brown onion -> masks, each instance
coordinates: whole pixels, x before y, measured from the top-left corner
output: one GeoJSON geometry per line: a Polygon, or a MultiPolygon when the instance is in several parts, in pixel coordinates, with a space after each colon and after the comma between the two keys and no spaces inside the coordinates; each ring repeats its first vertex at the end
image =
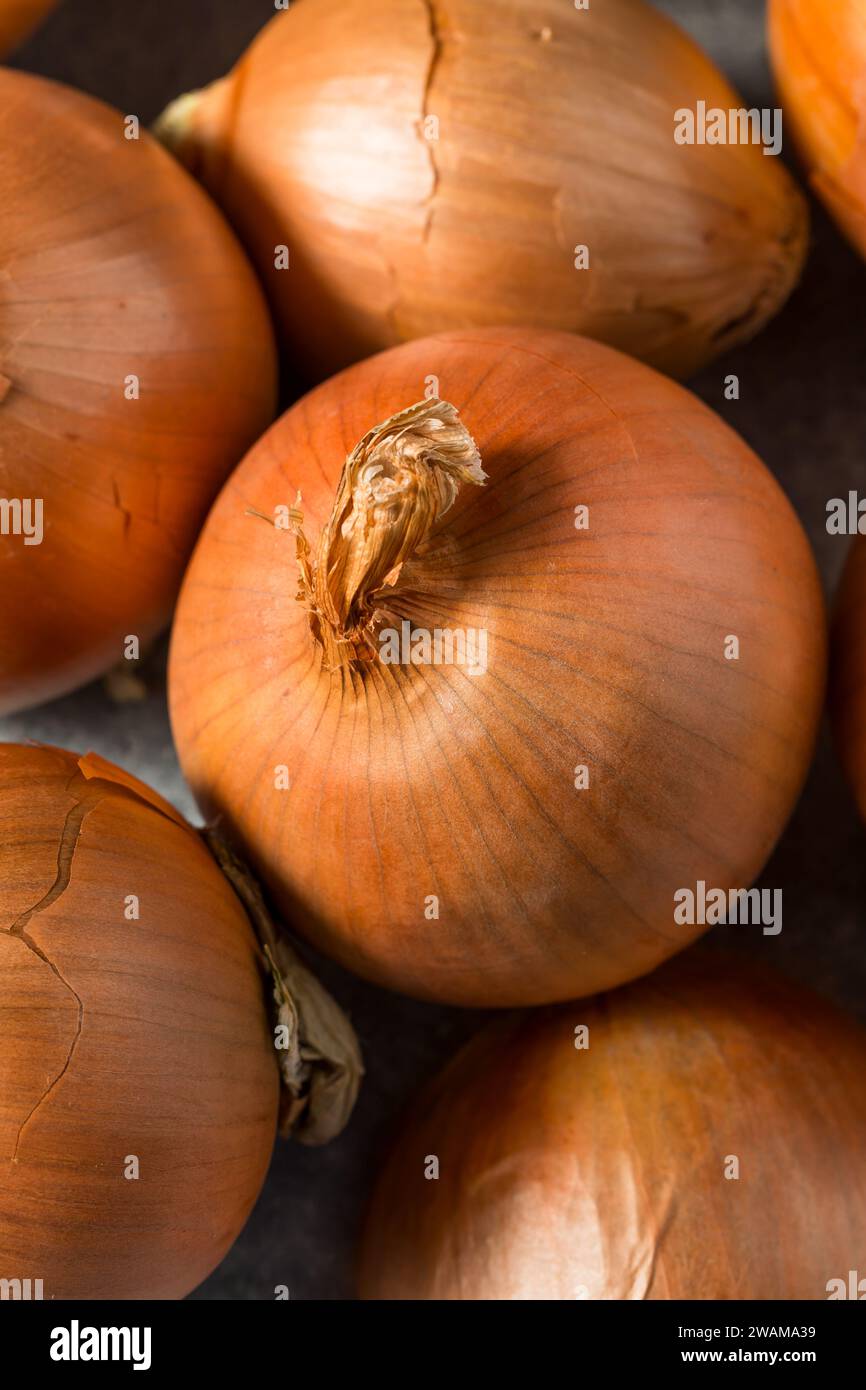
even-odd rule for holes
{"type": "Polygon", "coordinates": [[[275,354],[267,312],[253,274],[227,225],[203,193],[146,132],[127,140],[122,114],[68,88],[16,71],[0,73],[0,137],[5,195],[0,214],[0,497],[2,501],[0,633],[0,711],[16,709],[67,691],[122,660],[130,635],[145,645],[168,619],[185,562],[207,508],[229,470],[274,414],[275,354]]]}
{"type": "Polygon", "coordinates": [[[0,1003],[4,1040],[0,1055],[0,1253],[4,1278],[42,1279],[44,1298],[180,1298],[203,1280],[225,1254],[246,1220],[265,1177],[275,1135],[279,1081],[253,933],[240,903],[201,841],[177,813],[150,789],[102,760],[43,747],[0,746],[0,894],[4,910],[0,943],[0,1003]]]}
{"type": "Polygon", "coordinates": [[[57,7],[58,0],[0,0],[0,56],[4,56],[24,41],[50,11],[57,7]]]}
{"type": "Polygon", "coordinates": [[[721,889],[749,886],[765,862],[797,797],[809,762],[824,689],[826,621],[809,544],[779,487],[739,437],[690,394],[637,362],[591,341],[554,333],[475,330],[407,344],[353,368],[310,393],[272,427],[232,476],[208,519],[181,592],[170,661],[170,703],[179,756],[201,805],[231,828],[284,913],[325,950],[363,976],[422,997],[485,1005],[546,1002],[610,987],[652,968],[704,930],[674,923],[674,892],[702,880],[721,889]],[[487,670],[473,676],[454,645],[451,664],[384,664],[383,631],[406,622],[419,631],[488,634],[487,670]],[[436,385],[452,407],[427,400],[402,424],[367,434],[436,385]],[[461,467],[467,484],[438,521],[435,508],[461,467]],[[476,443],[488,482],[478,487],[472,441],[452,424],[453,406],[476,443]],[[367,493],[394,494],[365,514],[367,493]]]}
{"type": "Polygon", "coordinates": [[[863,0],[838,0],[817,4],[812,0],[770,0],[768,13],[770,50],[785,117],[790,123],[809,174],[809,182],[855,247],[866,257],[866,7],[863,0]]]}
{"type": "Polygon", "coordinates": [[[599,999],[503,1019],[477,1036],[420,1097],[379,1177],[361,1249],[360,1290],[367,1299],[601,1299],[605,1300],[824,1299],[849,1286],[849,1270],[861,1267],[866,1234],[866,1193],[862,1171],[866,1134],[866,1034],[818,999],[771,976],[699,956],[689,954],[638,984],[599,999]]]}
{"type": "Polygon", "coordinates": [[[832,701],[835,729],[839,751],[862,817],[866,821],[866,538],[858,535],[849,554],[838,596],[833,628],[833,680],[832,701]]]}
{"type": "Polygon", "coordinates": [[[804,201],[781,165],[754,144],[677,144],[674,113],[699,102],[728,111],[743,101],[687,35],[641,0],[609,0],[580,11],[565,0],[452,0],[447,6],[415,0],[318,0],[272,18],[228,77],[173,104],[157,129],[227,210],[257,265],[300,372],[317,379],[388,345],[445,329],[515,324],[576,331],[608,342],[680,376],[754,334],[782,305],[797,279],[805,251],[807,220],[804,201]],[[589,269],[576,269],[581,247],[588,247],[589,269]]]}

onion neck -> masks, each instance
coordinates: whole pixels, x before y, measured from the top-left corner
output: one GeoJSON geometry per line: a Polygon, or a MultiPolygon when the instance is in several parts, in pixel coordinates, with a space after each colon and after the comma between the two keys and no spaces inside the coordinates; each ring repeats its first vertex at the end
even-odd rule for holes
{"type": "Polygon", "coordinates": [[[181,163],[185,162],[184,155],[191,129],[194,123],[195,113],[202,100],[202,90],[198,89],[182,95],[171,101],[153,123],[152,133],[181,163]]]}
{"type": "Polygon", "coordinates": [[[375,658],[374,633],[395,594],[402,564],[412,556],[453,503],[463,482],[481,485],[486,481],[479,452],[453,405],[435,398],[417,403],[370,430],[346,458],[330,519],[322,529],[314,556],[299,520],[296,526],[297,552],[301,580],[298,598],[309,609],[311,632],[324,653],[324,665],[330,669],[353,669],[375,658]]]}
{"type": "Polygon", "coordinates": [[[150,130],[153,136],[188,170],[207,184],[212,171],[210,165],[214,162],[218,168],[227,153],[222,147],[222,133],[228,126],[234,91],[231,74],[199,89],[183,94],[172,101],[157,118],[150,130]]]}
{"type": "Polygon", "coordinates": [[[200,834],[243,905],[255,933],[272,982],[276,1021],[285,1031],[285,1043],[278,1051],[281,1082],[279,1132],[312,1146],[327,1143],[342,1131],[352,1113],[364,1071],[359,1042],[349,1019],[303,961],[284,931],[278,931],[267,907],[260,886],[221,830],[211,825],[200,834]]]}

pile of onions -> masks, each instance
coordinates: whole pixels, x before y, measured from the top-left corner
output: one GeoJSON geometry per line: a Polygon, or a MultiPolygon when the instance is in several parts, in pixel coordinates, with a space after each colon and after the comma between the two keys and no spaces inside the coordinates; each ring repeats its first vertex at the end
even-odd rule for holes
{"type": "Polygon", "coordinates": [[[166,801],[138,780],[93,754],[83,757],[53,748],[0,745],[0,995],[4,1042],[0,1054],[0,1242],[6,1278],[42,1278],[45,1298],[179,1298],[201,1282],[223,1257],[244,1224],[264,1180],[274,1140],[282,1073],[281,1129],[307,1143],[325,1142],[344,1124],[356,1096],[359,1064],[354,1036],[336,1006],[282,941],[263,930],[255,892],[242,891],[237,860],[223,849],[215,859],[206,842],[166,801]],[[265,972],[280,991],[274,1032],[265,1005],[265,972]],[[251,924],[264,947],[266,973],[251,924]]]}
{"type": "Polygon", "coordinates": [[[866,1034],[817,999],[776,979],[689,954],[645,981],[596,1001],[503,1019],[476,1037],[420,1098],[381,1173],[362,1242],[360,1292],[371,1299],[556,1299],[649,1300],[826,1299],[866,1242],[866,1192],[861,1174],[866,1137],[866,1034]]]}
{"type": "Polygon", "coordinates": [[[866,538],[857,537],[849,555],[838,597],[833,630],[833,709],[835,729],[839,751],[862,816],[866,821],[866,538]]]}
{"type": "Polygon", "coordinates": [[[822,200],[855,247],[866,257],[866,7],[863,0],[838,0],[817,4],[812,0],[769,0],[769,41],[773,65],[786,120],[790,123],[809,174],[810,185],[822,200]]]}
{"type": "Polygon", "coordinates": [[[26,39],[48,13],[56,7],[58,0],[0,0],[0,57],[5,56],[26,39]]]}
{"type": "Polygon", "coordinates": [[[6,1277],[42,1277],[45,1298],[178,1298],[196,1286],[219,1262],[243,1226],[265,1178],[276,1130],[279,1078],[253,934],[239,901],[199,838],[172,808],[148,788],[102,760],[41,747],[0,746],[0,880],[3,906],[0,970],[4,1044],[0,1052],[0,1241],[6,1277]]]}
{"type": "Polygon", "coordinates": [[[763,866],[793,806],[808,767],[824,690],[826,655],[823,601],[809,545],[781,489],[740,438],[684,389],[612,349],[570,335],[497,329],[448,334],[393,348],[315,389],[278,420],[235,471],[209,516],[181,591],[170,658],[170,705],[179,757],[202,807],[230,828],[285,915],[325,950],[363,976],[418,996],[478,1006],[549,1002],[617,985],[654,967],[704,930],[674,922],[674,893],[701,880],[720,889],[747,887],[763,866]],[[473,675],[454,645],[452,663],[385,664],[382,633],[485,633],[487,665],[473,675]]]}
{"type": "Polygon", "coordinates": [[[168,619],[188,555],[210,502],[233,465],[274,415],[275,353],[267,311],[253,273],[225,221],[195,183],[146,132],[130,140],[121,114],[69,88],[5,69],[0,74],[0,135],[4,196],[0,217],[0,496],[13,507],[0,538],[3,583],[0,604],[0,712],[22,707],[70,690],[123,659],[129,635],[146,644],[168,619]],[[43,512],[41,544],[24,536],[37,538],[37,503],[43,512]]]}
{"type": "Polygon", "coordinates": [[[474,326],[521,325],[576,331],[605,341],[676,375],[684,375],[757,331],[783,304],[799,274],[808,233],[804,201],[783,168],[754,144],[677,144],[674,112],[703,102],[727,111],[744,103],[689,37],[642,0],[608,0],[581,10],[563,0],[452,0],[446,7],[417,0],[314,0],[272,18],[228,77],[178,100],[163,116],[158,132],[227,210],[257,265],[300,372],[315,380],[384,347],[433,332],[474,326]]]}

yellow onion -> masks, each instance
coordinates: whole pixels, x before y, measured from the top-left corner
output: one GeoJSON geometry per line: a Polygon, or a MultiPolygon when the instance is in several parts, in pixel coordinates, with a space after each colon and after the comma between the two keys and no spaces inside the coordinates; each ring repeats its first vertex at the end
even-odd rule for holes
{"type": "Polygon", "coordinates": [[[238,1236],[264,1180],[275,1135],[279,1078],[253,933],[241,905],[200,839],[165,801],[111,764],[50,748],[4,745],[0,747],[0,1009],[4,1042],[0,1054],[0,1253],[4,1278],[42,1279],[45,1298],[180,1298],[207,1276],[238,1236]]]}
{"type": "Polygon", "coordinates": [[[838,596],[834,620],[832,649],[833,660],[832,705],[838,748],[862,817],[866,822],[866,538],[858,536],[854,542],[848,558],[838,596]]]}
{"type": "Polygon", "coordinates": [[[169,665],[172,722],[181,763],[204,811],[230,828],[286,917],[344,964],[373,980],[423,997],[483,1005],[548,1002],[614,986],[655,966],[700,934],[704,923],[674,921],[675,894],[701,881],[723,891],[748,887],[767,859],[803,784],[823,698],[826,658],[823,600],[808,542],[778,485],[741,439],[684,389],[609,347],[565,334],[490,329],[448,334],[401,346],[346,371],[303,398],[266,433],[231,477],[206,522],[179,599],[169,665]],[[401,651],[403,626],[420,635],[417,650],[401,651]]]}
{"type": "Polygon", "coordinates": [[[4,56],[25,40],[47,14],[57,6],[58,0],[0,0],[0,56],[4,56]]]}
{"type": "Polygon", "coordinates": [[[2,69],[0,76],[0,392],[0,558],[3,580],[0,601],[0,711],[14,710],[67,691],[122,660],[131,636],[144,646],[165,623],[201,521],[222,480],[274,413],[275,353],[267,311],[252,271],[225,221],[202,191],[145,131],[133,140],[121,114],[69,88],[19,72],[2,69]]]}
{"type": "Polygon", "coordinates": [[[266,919],[262,899],[225,843],[195,831],[163,798],[135,778],[92,753],[83,757],[54,748],[0,745],[0,1019],[0,1261],[5,1279],[41,1280],[44,1298],[179,1298],[207,1276],[237,1237],[261,1188],[274,1142],[281,1077],[280,1130],[313,1145],[327,1141],[346,1123],[356,1095],[361,1066],[354,1035],[340,1011],[266,919]],[[274,989],[273,1032],[265,1005],[265,973],[274,989]]]}
{"type": "Polygon", "coordinates": [[[866,257],[866,5],[863,0],[769,0],[769,45],[786,121],[790,124],[809,175],[810,184],[854,246],[866,257]]]}
{"type": "Polygon", "coordinates": [[[380,348],[444,329],[513,324],[575,331],[604,340],[678,376],[755,333],[780,307],[798,279],[808,230],[804,201],[783,168],[754,144],[677,144],[674,113],[702,102],[727,112],[743,101],[692,40],[642,0],[608,0],[581,10],[563,0],[454,0],[446,6],[417,0],[315,0],[273,18],[225,79],[178,100],[163,116],[158,131],[226,209],[251,253],[301,373],[317,379],[380,348]]]}
{"type": "Polygon", "coordinates": [[[846,1297],[866,1241],[866,1191],[861,1174],[866,1137],[866,1034],[819,999],[769,975],[690,953],[642,982],[592,1001],[506,1018],[478,1035],[419,1098],[380,1174],[360,1253],[360,1290],[367,1299],[741,1300],[846,1297]]]}

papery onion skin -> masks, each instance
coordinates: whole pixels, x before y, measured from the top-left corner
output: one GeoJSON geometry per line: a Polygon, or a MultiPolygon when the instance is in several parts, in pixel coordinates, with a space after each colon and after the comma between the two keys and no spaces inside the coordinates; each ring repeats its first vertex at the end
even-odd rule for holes
{"type": "Polygon", "coordinates": [[[256,279],[227,224],[201,190],[147,133],[127,141],[121,114],[79,93],[40,78],[5,69],[0,74],[0,178],[6,193],[0,216],[0,497],[42,501],[44,538],[27,546],[21,534],[0,535],[0,713],[18,709],[66,692],[123,660],[129,634],[146,646],[168,619],[188,554],[210,502],[232,467],[274,415],[276,367],[272,329],[256,279]]]}
{"type": "Polygon", "coordinates": [[[739,437],[690,394],[637,362],[587,339],[552,333],[476,330],[410,343],[348,370],[303,398],[269,430],[231,478],[208,519],[181,592],[170,656],[170,706],[179,759],[207,816],[222,816],[289,920],[343,964],[380,983],[421,997],[475,1005],[538,1004],[614,986],[654,967],[704,930],[675,924],[673,894],[699,879],[719,888],[748,887],[763,866],[793,806],[810,760],[825,682],[826,643],[823,601],[809,545],[782,491],[739,437]],[[489,482],[462,490],[421,554],[403,567],[400,612],[417,627],[483,629],[489,633],[488,672],[472,677],[460,666],[387,666],[374,659],[365,671],[328,672],[300,604],[294,538],[264,521],[300,493],[306,533],[313,540],[329,516],[344,459],[368,430],[421,397],[432,376],[475,440],[489,482]],[[740,639],[740,660],[725,660],[724,643],[731,633],[740,639]],[[574,510],[589,506],[589,531],[576,531],[574,510]],[[588,766],[590,786],[576,790],[575,769],[588,766]]]}
{"type": "Polygon", "coordinates": [[[866,8],[861,0],[836,0],[820,5],[807,0],[769,0],[768,27],[770,52],[783,109],[807,169],[810,184],[859,253],[866,257],[866,8]]]}
{"type": "Polygon", "coordinates": [[[843,573],[834,614],[832,653],[832,709],[835,734],[840,756],[862,817],[866,822],[866,538],[858,536],[854,541],[843,573]]]}
{"type": "Polygon", "coordinates": [[[37,26],[58,5],[58,0],[0,0],[0,57],[5,56],[26,39],[37,26]]]}
{"type": "Polygon", "coordinates": [[[480,1032],[418,1098],[380,1172],[361,1247],[359,1285],[366,1299],[519,1300],[826,1299],[831,1278],[847,1281],[866,1240],[866,1191],[861,1174],[866,1136],[866,1034],[814,996],[766,973],[689,953],[643,981],[595,1000],[509,1017],[480,1032]],[[577,1050],[575,1029],[588,1026],[588,1047],[577,1050]],[[439,1178],[424,1177],[436,1157],[439,1178]]]}
{"type": "Polygon", "coordinates": [[[441,330],[524,323],[588,334],[680,377],[754,334],[782,306],[798,277],[807,245],[805,202],[782,166],[755,145],[677,145],[674,112],[702,101],[727,111],[744,103],[706,56],[674,24],[641,0],[610,0],[581,12],[559,0],[319,0],[274,17],[227,78],[169,108],[159,131],[227,210],[257,265],[299,371],[316,380],[381,348],[441,330]],[[576,247],[589,247],[590,270],[575,269],[576,247]],[[290,269],[276,268],[275,247],[289,249],[290,269]],[[438,120],[435,141],[424,137],[429,117],[438,120]]]}
{"type": "Polygon", "coordinates": [[[238,1236],[264,1180],[275,1135],[279,1082],[255,940],[240,904],[196,833],[156,793],[105,761],[50,748],[3,745],[0,749],[0,875],[3,923],[0,932],[0,1005],[5,1043],[0,1051],[0,1258],[5,1278],[42,1278],[45,1298],[180,1299],[208,1275],[238,1236]],[[124,911],[130,894],[139,897],[139,920],[127,920],[124,911]],[[139,1177],[128,1177],[130,1155],[139,1159],[139,1177]]]}

